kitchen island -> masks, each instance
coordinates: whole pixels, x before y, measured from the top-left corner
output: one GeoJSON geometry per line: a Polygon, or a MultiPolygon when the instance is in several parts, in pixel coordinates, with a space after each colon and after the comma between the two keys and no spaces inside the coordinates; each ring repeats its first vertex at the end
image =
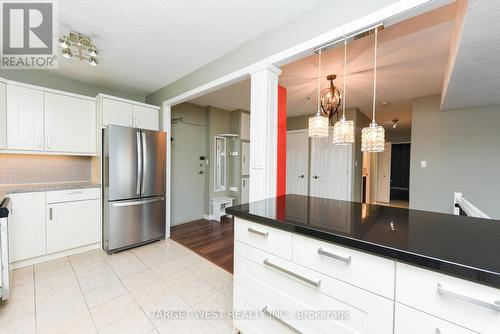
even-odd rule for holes
{"type": "Polygon", "coordinates": [[[500,333],[500,222],[468,217],[296,195],[288,195],[228,208],[227,212],[235,216],[235,241],[234,306],[237,311],[254,310],[274,315],[261,320],[235,319],[235,327],[245,333],[290,333],[483,333],[500,333]],[[318,311],[329,312],[326,317],[318,311]]]}

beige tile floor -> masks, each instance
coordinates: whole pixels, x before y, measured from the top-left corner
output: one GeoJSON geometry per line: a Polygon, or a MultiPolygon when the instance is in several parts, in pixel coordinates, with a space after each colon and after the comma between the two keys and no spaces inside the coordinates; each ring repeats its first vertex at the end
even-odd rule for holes
{"type": "Polygon", "coordinates": [[[226,319],[204,320],[193,318],[180,320],[166,319],[157,316],[159,311],[182,310],[186,311],[203,310],[229,311],[232,307],[232,275],[184,247],[170,240],[166,240],[109,256],[101,250],[95,250],[19,269],[13,271],[12,298],[0,305],[0,333],[36,333],[40,334],[77,333],[163,333],[232,334],[231,321],[226,319]]]}

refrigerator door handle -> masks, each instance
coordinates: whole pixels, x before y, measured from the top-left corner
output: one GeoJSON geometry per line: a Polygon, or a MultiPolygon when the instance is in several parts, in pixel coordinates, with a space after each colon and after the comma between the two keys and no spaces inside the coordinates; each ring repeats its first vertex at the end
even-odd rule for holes
{"type": "MultiPolygon", "coordinates": [[[[147,163],[148,160],[147,155],[147,146],[146,135],[144,131],[141,131],[142,137],[142,155],[143,171],[147,171],[148,166],[147,163]]],[[[142,173],[141,182],[141,195],[145,194],[144,193],[144,172],[142,173]]]]}
{"type": "Polygon", "coordinates": [[[136,191],[137,195],[141,194],[142,174],[142,160],[141,162],[142,156],[142,149],[140,131],[136,132],[137,138],[137,184],[136,191]]]}
{"type": "Polygon", "coordinates": [[[143,200],[133,201],[117,202],[112,204],[113,207],[123,207],[130,206],[141,205],[156,202],[165,200],[165,197],[159,197],[157,198],[145,199],[143,200]]]}

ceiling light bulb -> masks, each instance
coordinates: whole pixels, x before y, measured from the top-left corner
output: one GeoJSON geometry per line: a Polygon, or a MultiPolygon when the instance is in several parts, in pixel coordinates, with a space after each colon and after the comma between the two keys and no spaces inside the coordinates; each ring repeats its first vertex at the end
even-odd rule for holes
{"type": "Polygon", "coordinates": [[[73,55],[70,49],[68,48],[66,48],[62,50],[62,53],[65,58],[70,59],[73,55]]]}
{"type": "Polygon", "coordinates": [[[98,50],[95,48],[89,48],[88,51],[90,56],[95,57],[97,57],[98,53],[98,50]]]}
{"type": "Polygon", "coordinates": [[[69,48],[71,44],[64,38],[59,38],[59,43],[62,48],[69,48]]]}
{"type": "Polygon", "coordinates": [[[89,64],[93,66],[97,66],[98,62],[97,58],[93,57],[90,57],[89,60],[89,64]]]}

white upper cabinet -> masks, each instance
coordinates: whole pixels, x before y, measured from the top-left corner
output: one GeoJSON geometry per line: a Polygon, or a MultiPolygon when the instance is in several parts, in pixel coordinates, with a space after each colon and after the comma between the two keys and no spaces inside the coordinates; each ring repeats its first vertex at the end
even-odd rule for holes
{"type": "Polygon", "coordinates": [[[159,112],[157,108],[148,107],[137,105],[133,105],[134,123],[134,127],[151,130],[159,130],[159,112]]]}
{"type": "Polygon", "coordinates": [[[100,95],[99,98],[102,117],[102,125],[114,125],[152,130],[159,130],[159,108],[155,106],[151,106],[117,98],[109,97],[105,95],[100,95]]]}
{"type": "Polygon", "coordinates": [[[102,100],[102,105],[103,113],[102,111],[103,123],[105,125],[115,125],[129,127],[133,126],[133,105],[125,102],[104,98],[102,100]]]}
{"type": "Polygon", "coordinates": [[[45,150],[48,151],[73,153],[96,154],[96,119],[95,100],[80,98],[45,92],[45,150]]]}
{"type": "Polygon", "coordinates": [[[44,93],[40,90],[8,84],[7,87],[7,149],[17,150],[44,151],[44,93]]]}

